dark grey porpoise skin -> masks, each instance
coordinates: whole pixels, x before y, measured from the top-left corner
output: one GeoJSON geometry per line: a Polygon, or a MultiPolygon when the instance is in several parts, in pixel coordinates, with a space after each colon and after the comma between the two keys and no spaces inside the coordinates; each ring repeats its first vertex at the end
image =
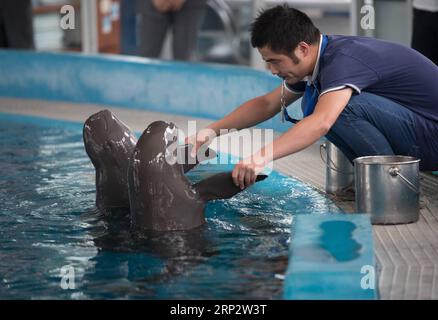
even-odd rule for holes
{"type": "MultiPolygon", "coordinates": [[[[163,231],[192,229],[205,223],[204,214],[205,203],[210,200],[230,198],[242,190],[233,184],[231,172],[219,173],[192,185],[184,175],[185,167],[176,160],[173,146],[177,140],[177,128],[174,124],[161,121],[156,121],[149,125],[140,138],[129,161],[128,176],[129,194],[132,226],[137,229],[163,231]]],[[[266,179],[266,175],[258,175],[257,182],[266,179]]]]}
{"type": "MultiPolygon", "coordinates": [[[[113,208],[129,208],[131,219],[131,227],[138,230],[168,231],[187,230],[195,228],[205,223],[204,210],[206,203],[210,200],[230,198],[241,191],[239,187],[235,186],[232,180],[231,172],[225,172],[214,175],[195,184],[191,184],[184,174],[198,163],[198,159],[191,158],[188,146],[181,149],[185,162],[179,156],[177,162],[177,127],[172,123],[157,121],[150,124],[141,136],[138,142],[128,127],[119,120],[108,110],[103,110],[87,118],[83,128],[83,138],[86,151],[96,169],[96,206],[102,210],[113,208]]],[[[210,158],[215,156],[213,150],[207,149],[205,156],[210,158]]],[[[264,180],[267,175],[259,175],[256,181],[264,180]]]]}
{"type": "Polygon", "coordinates": [[[96,205],[99,209],[114,208],[129,208],[129,199],[127,183],[128,159],[132,153],[136,144],[137,140],[128,127],[119,120],[108,110],[103,110],[89,117],[85,122],[83,128],[83,136],[85,149],[95,168],[96,174],[96,205]]]}

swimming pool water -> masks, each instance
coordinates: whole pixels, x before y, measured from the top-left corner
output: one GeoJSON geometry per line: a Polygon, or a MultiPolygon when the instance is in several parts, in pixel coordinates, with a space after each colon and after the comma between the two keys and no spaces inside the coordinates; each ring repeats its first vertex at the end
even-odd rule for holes
{"type": "MultiPolygon", "coordinates": [[[[206,209],[206,224],[192,231],[159,233],[135,237],[129,232],[129,215],[125,212],[113,212],[110,217],[105,217],[94,208],[95,194],[94,169],[83,148],[81,124],[38,118],[0,114],[0,262],[0,299],[279,299],[282,295],[282,280],[277,276],[286,272],[291,221],[294,215],[341,212],[333,203],[308,186],[274,172],[266,180],[255,185],[231,199],[210,202],[206,209]],[[62,289],[61,284],[61,269],[66,266],[72,266],[75,273],[75,289],[62,289]]],[[[193,182],[221,170],[231,170],[233,166],[221,166],[208,164],[199,166],[188,175],[193,182]]]]}

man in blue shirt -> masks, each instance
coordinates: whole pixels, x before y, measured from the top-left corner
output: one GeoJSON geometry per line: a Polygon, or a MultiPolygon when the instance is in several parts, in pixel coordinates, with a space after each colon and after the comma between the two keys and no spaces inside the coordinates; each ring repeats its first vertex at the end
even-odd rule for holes
{"type": "MultiPolygon", "coordinates": [[[[224,118],[207,126],[218,135],[220,129],[240,129],[250,127],[272,117],[283,109],[280,100],[283,90],[285,106],[303,96],[302,105],[304,118],[279,137],[270,145],[237,164],[233,171],[233,179],[236,185],[244,188],[254,183],[256,175],[271,161],[299,151],[309,146],[324,136],[340,148],[350,161],[357,157],[375,155],[406,155],[420,158],[420,170],[438,170],[438,67],[431,61],[416,51],[401,45],[371,38],[348,36],[323,36],[304,13],[284,5],[266,10],[260,14],[252,24],[251,40],[269,66],[271,72],[284,80],[283,85],[269,93],[246,102],[224,118]],[[265,150],[273,150],[271,155],[265,150]]],[[[206,135],[201,132],[196,136],[189,137],[187,141],[198,147],[207,141],[206,135]]],[[[285,119],[291,120],[285,111],[285,119]]]]}

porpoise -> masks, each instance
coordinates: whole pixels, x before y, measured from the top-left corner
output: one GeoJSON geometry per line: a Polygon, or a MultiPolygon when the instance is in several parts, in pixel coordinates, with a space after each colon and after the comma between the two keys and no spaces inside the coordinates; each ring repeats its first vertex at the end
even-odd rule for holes
{"type": "MultiPolygon", "coordinates": [[[[206,203],[211,200],[231,198],[242,190],[233,183],[231,171],[216,174],[197,183],[193,184],[188,180],[184,173],[189,167],[180,162],[176,151],[177,137],[177,127],[172,123],[157,121],[150,124],[145,130],[139,139],[129,160],[128,177],[129,195],[131,215],[131,225],[136,229],[163,231],[180,230],[186,230],[198,227],[205,222],[204,211],[206,203]]],[[[267,175],[258,175],[256,181],[264,180],[267,175]]]]}
{"type": "MultiPolygon", "coordinates": [[[[211,200],[231,198],[242,190],[233,183],[231,171],[216,174],[193,184],[186,178],[185,173],[200,163],[198,157],[194,158],[190,157],[190,145],[178,146],[177,139],[178,128],[172,123],[161,121],[155,121],[148,126],[138,140],[127,126],[108,110],[102,110],[89,117],[84,123],[83,134],[85,149],[95,168],[96,176],[96,206],[102,210],[114,208],[126,208],[130,210],[131,227],[136,230],[166,231],[187,230],[195,228],[205,223],[204,211],[206,203],[211,200]]],[[[204,154],[205,158],[211,158],[217,156],[211,149],[207,149],[204,154]]],[[[255,182],[264,180],[267,176],[260,173],[255,182]]]]}
{"type": "Polygon", "coordinates": [[[118,208],[129,208],[129,199],[127,183],[127,178],[128,160],[132,153],[137,142],[136,138],[129,128],[112,113],[108,110],[103,110],[90,116],[85,122],[83,128],[83,137],[86,152],[95,168],[96,205],[99,209],[118,208]]]}

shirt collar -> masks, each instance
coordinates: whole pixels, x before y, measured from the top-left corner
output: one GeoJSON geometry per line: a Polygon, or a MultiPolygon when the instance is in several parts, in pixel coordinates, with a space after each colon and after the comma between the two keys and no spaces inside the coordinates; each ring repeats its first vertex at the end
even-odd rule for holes
{"type": "Polygon", "coordinates": [[[324,35],[320,34],[320,38],[319,45],[318,53],[315,65],[313,72],[311,76],[307,76],[304,80],[307,80],[307,82],[309,85],[314,83],[318,75],[320,60],[321,51],[323,40],[323,36],[324,35]]]}

